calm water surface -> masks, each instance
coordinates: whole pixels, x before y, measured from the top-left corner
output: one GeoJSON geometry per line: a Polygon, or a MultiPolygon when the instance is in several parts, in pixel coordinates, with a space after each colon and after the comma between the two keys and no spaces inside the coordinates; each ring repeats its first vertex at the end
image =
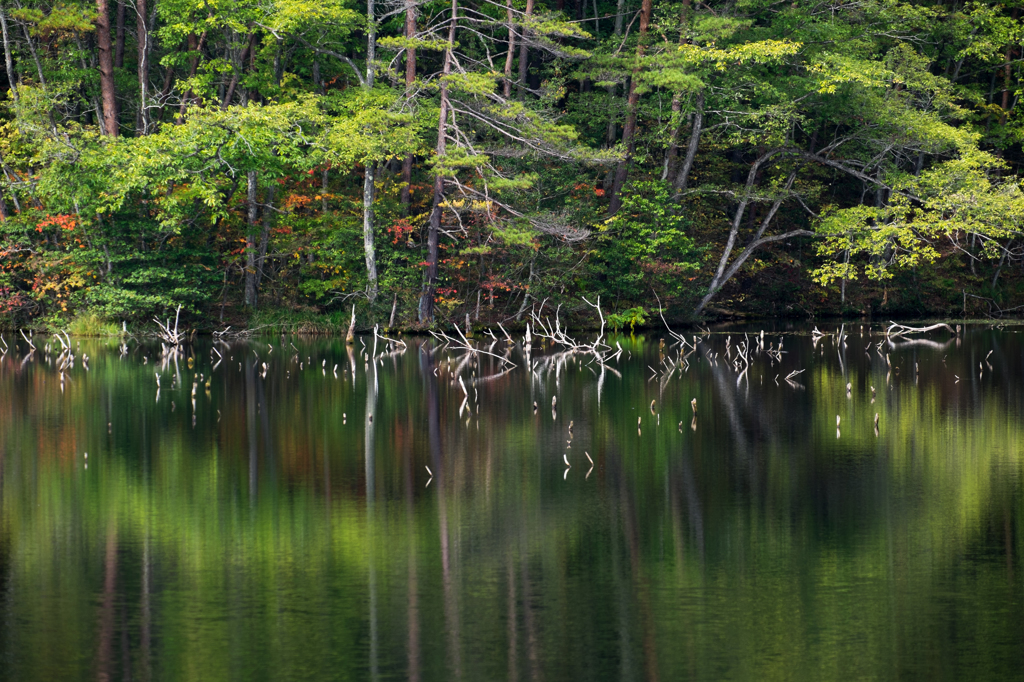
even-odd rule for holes
{"type": "Polygon", "coordinates": [[[878,330],[857,325],[843,348],[830,337],[815,344],[807,330],[768,329],[766,351],[785,339],[780,362],[757,350],[745,375],[733,365],[744,329],[717,330],[681,364],[679,347],[653,336],[620,339],[624,353],[604,370],[587,356],[557,356],[551,348],[480,344],[517,365],[503,374],[500,359],[443,347],[433,339],[409,339],[405,351],[365,336],[349,351],[342,342],[279,337],[229,345],[198,342],[176,363],[161,363],[159,346],[75,341],[77,359],[61,386],[55,339],[37,337],[35,354],[20,340],[0,361],[0,678],[14,680],[631,680],[1024,679],[1024,341],[1021,327],[969,327],[959,341],[939,331],[918,342],[885,343],[878,330]]]}

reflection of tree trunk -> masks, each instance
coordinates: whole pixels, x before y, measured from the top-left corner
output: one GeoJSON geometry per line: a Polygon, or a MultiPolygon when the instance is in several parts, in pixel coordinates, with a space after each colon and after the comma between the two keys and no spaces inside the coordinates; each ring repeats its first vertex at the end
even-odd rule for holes
{"type": "Polygon", "coordinates": [[[147,519],[143,544],[141,588],[140,627],[141,631],[140,654],[140,665],[142,682],[148,682],[152,679],[150,663],[151,653],[151,624],[152,618],[150,594],[151,590],[151,554],[150,531],[147,519]]]}
{"type": "Polygon", "coordinates": [[[378,657],[377,583],[375,553],[375,426],[374,417],[377,401],[377,389],[376,362],[370,365],[367,375],[366,402],[364,421],[364,468],[367,530],[370,642],[370,675],[372,680],[379,679],[378,657]]]}
{"type": "Polygon", "coordinates": [[[516,584],[513,558],[509,553],[507,569],[508,596],[507,603],[508,663],[508,680],[514,681],[519,679],[518,668],[518,626],[517,609],[516,584]]]}
{"type": "Polygon", "coordinates": [[[440,413],[438,381],[432,370],[432,357],[425,349],[421,349],[421,369],[426,385],[426,394],[428,409],[428,440],[430,449],[432,469],[436,479],[436,495],[438,502],[438,518],[440,537],[444,602],[444,615],[448,638],[448,657],[454,679],[461,679],[461,639],[458,599],[453,573],[452,556],[447,517],[446,488],[448,484],[448,474],[443,458],[440,430],[440,413]]]}
{"type": "Polygon", "coordinates": [[[254,365],[246,360],[245,366],[246,425],[249,455],[249,489],[250,505],[255,506],[257,491],[257,451],[256,396],[255,383],[257,379],[254,365]]]}
{"type": "Polygon", "coordinates": [[[407,608],[408,634],[407,654],[408,658],[408,679],[412,682],[419,682],[421,675],[420,631],[418,599],[418,570],[415,517],[414,475],[412,457],[408,439],[405,440],[404,452],[407,537],[409,547],[407,589],[408,604],[407,608]]]}
{"type": "Polygon", "coordinates": [[[522,585],[522,599],[524,615],[524,623],[526,631],[526,645],[527,655],[530,667],[530,679],[535,682],[543,679],[543,670],[541,666],[537,625],[532,602],[532,594],[528,564],[528,553],[523,550],[520,561],[520,574],[522,585]]]}
{"type": "Polygon", "coordinates": [[[117,525],[112,521],[107,530],[106,548],[104,562],[104,577],[103,599],[101,607],[99,645],[97,656],[97,680],[105,682],[111,679],[113,637],[114,633],[114,612],[117,564],[117,525]]]}
{"type": "Polygon", "coordinates": [[[621,461],[613,447],[607,449],[607,460],[610,480],[617,480],[619,484],[620,512],[626,546],[629,554],[631,573],[636,602],[639,608],[640,623],[642,631],[645,673],[647,680],[654,682],[659,679],[659,671],[656,634],[650,594],[643,567],[639,544],[638,523],[635,506],[621,461]]]}

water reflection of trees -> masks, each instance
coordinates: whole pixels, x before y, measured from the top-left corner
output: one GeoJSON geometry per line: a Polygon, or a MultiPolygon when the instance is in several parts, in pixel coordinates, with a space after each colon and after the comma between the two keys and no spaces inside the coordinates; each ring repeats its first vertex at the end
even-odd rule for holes
{"type": "MultiPolygon", "coordinates": [[[[944,348],[945,364],[926,347],[891,348],[892,361],[921,369],[885,380],[888,366],[877,353],[848,352],[842,360],[791,340],[787,366],[807,366],[804,392],[774,383],[775,368],[759,362],[742,382],[726,363],[702,360],[664,382],[647,378],[660,359],[655,344],[626,344],[633,356],[596,396],[594,373],[569,357],[559,372],[537,375],[518,370],[478,385],[481,409],[459,415],[463,394],[433,342],[416,341],[405,355],[369,365],[353,356],[339,379],[320,371],[320,358],[347,360],[341,344],[300,344],[303,354],[317,355],[310,371],[283,364],[261,379],[254,362],[226,362],[209,397],[199,396],[194,430],[187,404],[188,372],[155,401],[150,367],[94,351],[91,374],[74,376],[62,394],[46,364],[2,361],[0,393],[19,397],[0,405],[0,546],[5,568],[4,621],[26,624],[3,639],[19,649],[12,663],[58,676],[152,677],[152,670],[207,670],[211,679],[262,664],[281,672],[347,670],[358,676],[562,678],[618,670],[625,677],[713,676],[725,670],[767,677],[798,668],[829,678],[847,670],[872,675],[929,655],[957,669],[947,612],[934,595],[968,581],[977,603],[956,606],[956,626],[969,629],[995,672],[1007,656],[999,644],[1020,627],[1000,602],[1018,604],[1011,577],[1020,534],[1021,392],[1008,379],[1020,371],[1019,346],[1003,338],[988,377],[971,375],[984,353],[944,348]],[[532,401],[558,393],[559,415],[533,414],[532,401]],[[690,397],[702,406],[697,431],[688,430],[690,397]],[[583,449],[598,463],[593,475],[584,480],[583,449]],[[53,653],[58,635],[75,657],[53,653]],[[869,427],[874,411],[882,414],[878,438],[869,427]],[[576,424],[571,449],[565,444],[568,420],[576,424]],[[880,633],[864,641],[850,639],[854,631],[880,633]],[[563,452],[575,463],[563,481],[563,452]],[[846,425],[837,441],[834,414],[846,425]]],[[[482,358],[466,368],[484,377],[501,369],[482,358]]]]}

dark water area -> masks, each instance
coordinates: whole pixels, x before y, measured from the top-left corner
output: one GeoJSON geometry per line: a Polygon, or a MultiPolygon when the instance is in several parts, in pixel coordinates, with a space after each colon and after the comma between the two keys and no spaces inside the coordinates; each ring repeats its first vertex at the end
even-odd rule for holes
{"type": "Polygon", "coordinates": [[[676,680],[1023,679],[1024,675],[1024,427],[1024,327],[970,326],[958,340],[944,330],[888,342],[879,327],[853,325],[844,345],[831,336],[815,341],[807,329],[770,330],[761,349],[751,327],[714,331],[691,351],[658,336],[617,338],[624,352],[604,368],[590,356],[481,340],[475,357],[431,338],[408,338],[406,348],[364,336],[350,349],[343,342],[280,337],[228,344],[199,341],[175,361],[160,361],[160,345],[71,340],[77,357],[62,383],[57,339],[36,336],[34,354],[20,338],[0,360],[0,680],[676,680]],[[747,361],[736,359],[739,344],[748,343],[747,361]]]}

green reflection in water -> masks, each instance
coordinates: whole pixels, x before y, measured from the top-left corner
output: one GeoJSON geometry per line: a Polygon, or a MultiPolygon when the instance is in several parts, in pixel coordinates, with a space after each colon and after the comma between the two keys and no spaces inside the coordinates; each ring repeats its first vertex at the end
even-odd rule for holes
{"type": "Polygon", "coordinates": [[[351,352],[341,343],[286,339],[229,346],[215,370],[209,344],[195,346],[195,366],[158,364],[159,348],[132,345],[129,353],[83,341],[90,368],[78,361],[62,386],[52,355],[22,347],[0,360],[0,673],[4,679],[794,679],[1018,677],[1024,636],[1021,590],[1022,351],[1019,333],[978,329],[957,340],[864,348],[883,339],[854,333],[845,348],[788,333],[781,364],[758,352],[743,376],[732,365],[740,335],[712,335],[673,372],[679,351],[650,339],[623,339],[624,356],[605,370],[580,355],[552,361],[552,351],[534,347],[529,371],[519,346],[509,353],[519,368],[502,375],[499,361],[486,355],[461,366],[470,400],[452,377],[463,356],[418,338],[400,353],[363,340],[351,352]]]}

